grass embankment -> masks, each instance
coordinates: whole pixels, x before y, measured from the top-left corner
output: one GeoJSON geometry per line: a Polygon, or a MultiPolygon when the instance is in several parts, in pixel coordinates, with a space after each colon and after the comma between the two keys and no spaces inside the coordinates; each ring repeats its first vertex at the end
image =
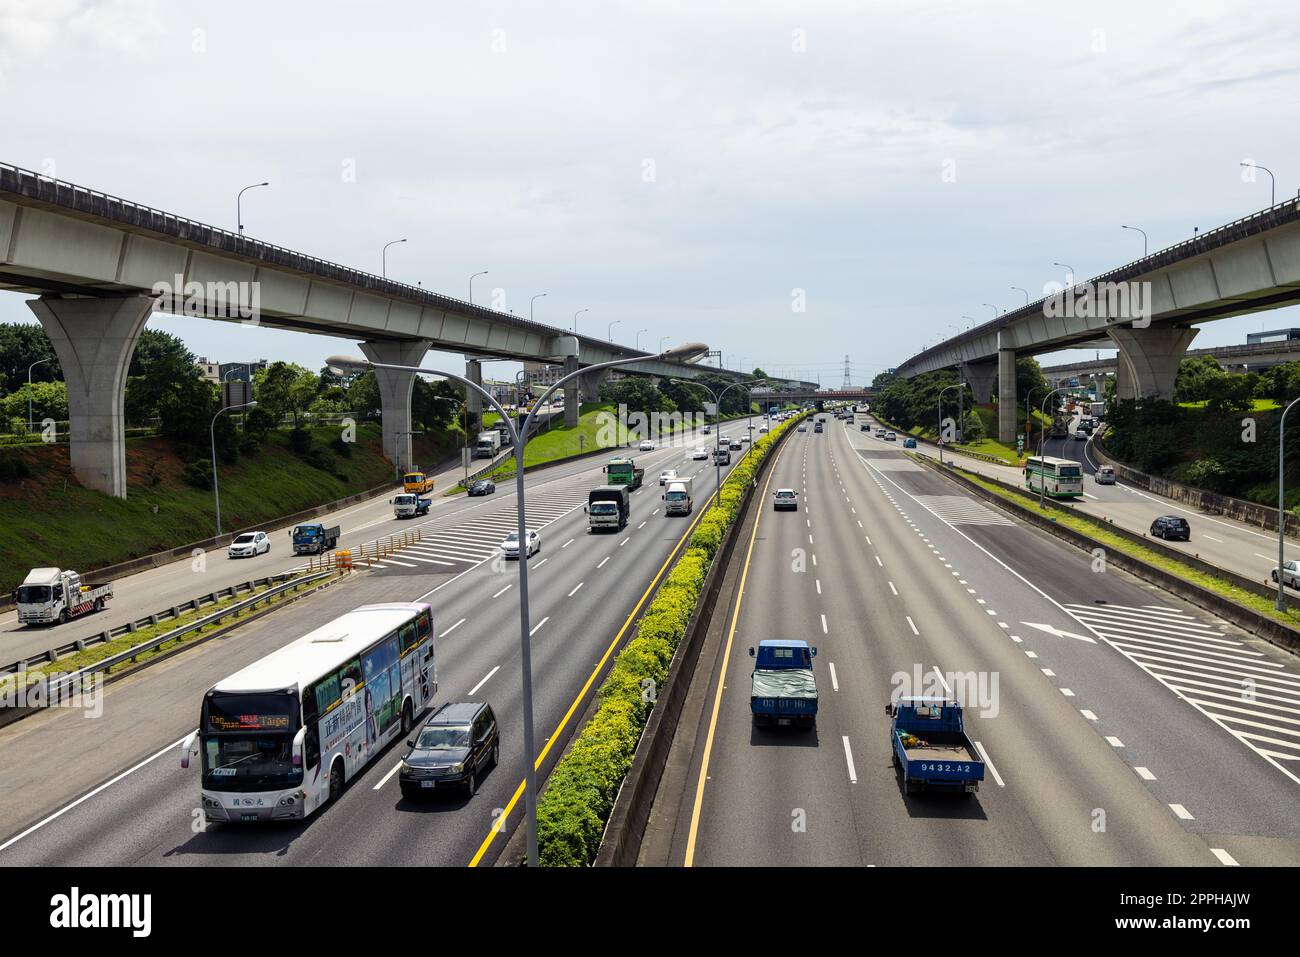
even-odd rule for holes
{"type": "Polygon", "coordinates": [[[595,859],[606,823],[633,758],[640,737],[701,594],[705,578],[729,528],[736,520],[746,489],[783,430],[800,420],[792,418],[755,442],[752,451],[727,475],[717,500],[700,519],[683,552],[638,623],[635,636],[618,655],[597,694],[600,704],[592,718],[575,736],[570,748],[555,766],[538,804],[539,863],[544,866],[587,866],[595,859]]]}
{"type": "MultiPolygon", "coordinates": [[[[197,610],[184,611],[178,617],[165,619],[154,625],[146,626],[103,643],[88,646],[85,650],[66,655],[53,662],[43,662],[28,669],[26,675],[65,674],[90,666],[163,634],[215,613],[234,604],[263,593],[273,586],[266,585],[242,592],[237,596],[220,599],[197,610]]],[[[135,663],[128,660],[116,666],[112,673],[121,673],[148,661],[153,657],[229,626],[234,619],[227,618],[222,621],[197,629],[161,646],[139,655],[135,663]]],[[[268,605],[277,605],[298,593],[293,590],[288,590],[268,599],[268,605]]],[[[8,688],[16,678],[13,674],[0,678],[0,689],[8,688]]],[[[267,605],[257,608],[258,613],[267,605]]]]}
{"type": "MultiPolygon", "coordinates": [[[[1021,457],[1014,442],[1008,444],[989,437],[974,441],[946,446],[950,450],[971,452],[991,456],[1010,466],[1021,467],[1021,457]]],[[[983,424],[985,436],[997,435],[997,406],[978,406],[973,410],[983,424]]],[[[924,425],[918,425],[903,433],[933,442],[938,440],[937,428],[924,425]]],[[[1017,421],[1020,430],[1024,429],[1024,418],[1022,414],[1017,421]]],[[[1036,420],[1041,416],[1035,411],[1034,416],[1036,420]]]]}
{"type": "Polygon", "coordinates": [[[956,467],[955,470],[965,478],[1004,499],[1034,510],[1063,526],[1096,539],[1108,549],[1143,561],[1196,585],[1200,586],[1287,625],[1300,628],[1300,608],[1291,606],[1281,613],[1275,609],[1273,600],[1246,590],[1230,582],[1131,541],[1115,533],[1106,522],[1049,502],[1039,511],[1038,497],[1030,493],[1012,492],[971,472],[956,467]]]}
{"type": "MultiPolygon", "coordinates": [[[[143,439],[127,443],[128,497],[119,500],[84,488],[72,481],[66,445],[7,451],[24,459],[31,475],[0,484],[0,594],[15,588],[31,567],[60,566],[86,571],[210,538],[215,532],[214,491],[200,489],[183,481],[184,464],[163,439],[143,439]]],[[[321,463],[330,462],[329,471],[310,463],[289,449],[287,432],[272,433],[256,455],[242,457],[233,465],[221,464],[219,476],[223,529],[229,531],[249,527],[376,487],[393,478],[392,464],[383,457],[379,425],[360,424],[349,456],[329,449],[339,431],[329,428],[313,431],[313,449],[324,450],[321,463]]],[[[445,455],[428,439],[416,445],[418,458],[432,460],[445,455]]],[[[276,537],[272,548],[287,550],[287,537],[276,537]]]]}
{"type": "MultiPolygon", "coordinates": [[[[1251,410],[1256,412],[1277,410],[1283,406],[1276,399],[1262,398],[1254,398],[1250,400],[1251,410]]],[[[1205,409],[1209,405],[1208,400],[1201,400],[1197,401],[1186,401],[1177,403],[1180,407],[1190,409],[1205,409]]]]}

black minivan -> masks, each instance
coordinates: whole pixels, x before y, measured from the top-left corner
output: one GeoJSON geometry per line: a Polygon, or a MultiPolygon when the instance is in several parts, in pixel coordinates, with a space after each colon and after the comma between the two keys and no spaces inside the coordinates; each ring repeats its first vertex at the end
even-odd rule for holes
{"type": "Polygon", "coordinates": [[[499,734],[497,721],[491,707],[484,703],[461,702],[443,704],[420,728],[418,735],[407,743],[409,750],[400,763],[399,782],[403,797],[415,797],[462,786],[471,797],[476,793],[481,774],[497,766],[499,755],[499,734]]]}
{"type": "Polygon", "coordinates": [[[1186,519],[1176,516],[1160,516],[1153,521],[1150,530],[1151,536],[1167,539],[1190,541],[1190,526],[1186,519]]]}

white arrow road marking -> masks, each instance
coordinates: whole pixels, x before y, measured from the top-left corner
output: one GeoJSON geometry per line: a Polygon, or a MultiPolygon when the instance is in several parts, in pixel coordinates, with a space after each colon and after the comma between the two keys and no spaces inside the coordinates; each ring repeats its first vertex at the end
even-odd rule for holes
{"type": "Polygon", "coordinates": [[[1070,637],[1082,641],[1095,644],[1095,640],[1091,637],[1063,630],[1049,624],[1022,621],[1021,623],[1058,637],[1070,637]]]}

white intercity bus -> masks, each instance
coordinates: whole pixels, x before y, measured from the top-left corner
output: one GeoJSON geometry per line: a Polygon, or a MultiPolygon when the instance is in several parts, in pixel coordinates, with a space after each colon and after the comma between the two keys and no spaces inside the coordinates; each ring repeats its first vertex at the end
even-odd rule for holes
{"type": "Polygon", "coordinates": [[[1046,456],[1031,456],[1027,460],[1024,472],[1027,487],[1035,491],[1041,489],[1046,496],[1059,498],[1078,497],[1083,494],[1082,465],[1076,461],[1046,456]]]}
{"type": "Polygon", "coordinates": [[[431,606],[422,602],[364,605],[322,626],[219,682],[203,696],[199,729],[182,743],[181,766],[187,769],[194,755],[201,756],[201,801],[207,822],[229,822],[303,819],[325,803],[338,797],[345,784],[395,738],[405,738],[419,715],[430,706],[437,689],[431,606]]]}

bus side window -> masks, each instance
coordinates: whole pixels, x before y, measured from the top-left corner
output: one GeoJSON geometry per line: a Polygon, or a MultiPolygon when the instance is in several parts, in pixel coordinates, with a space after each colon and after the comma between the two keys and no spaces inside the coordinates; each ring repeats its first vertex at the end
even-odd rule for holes
{"type": "Polygon", "coordinates": [[[304,737],[303,757],[304,769],[309,770],[315,768],[320,762],[320,747],[318,727],[313,724],[307,731],[304,737]]]}

